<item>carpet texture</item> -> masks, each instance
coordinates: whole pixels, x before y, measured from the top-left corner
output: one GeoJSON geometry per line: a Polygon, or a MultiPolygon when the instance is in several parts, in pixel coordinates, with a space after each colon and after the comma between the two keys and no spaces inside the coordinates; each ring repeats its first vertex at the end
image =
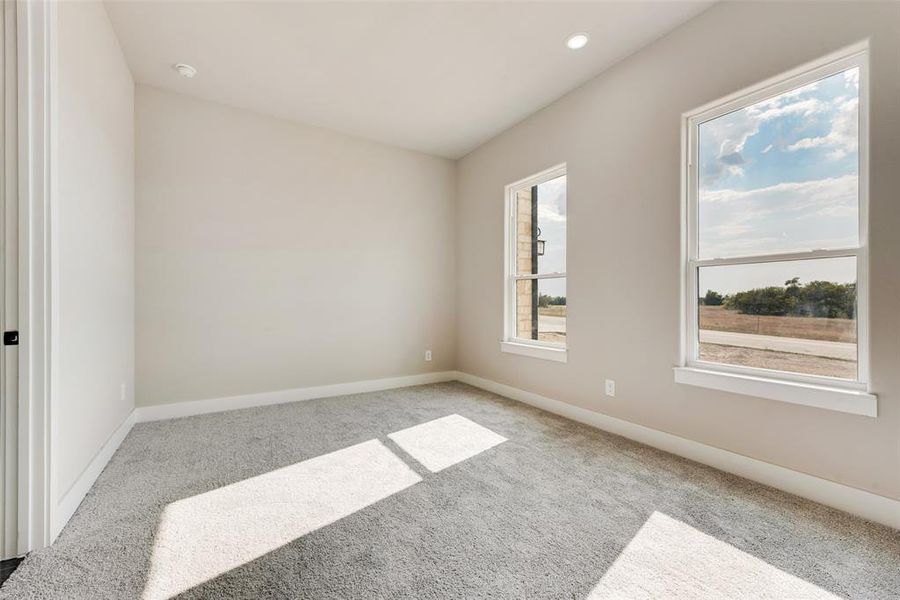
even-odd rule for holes
{"type": "Polygon", "coordinates": [[[900,598],[900,532],[801,499],[459,383],[445,383],[135,425],[53,547],[30,554],[0,590],[0,598],[120,599],[127,598],[490,598],[494,599],[703,598],[900,598]]]}

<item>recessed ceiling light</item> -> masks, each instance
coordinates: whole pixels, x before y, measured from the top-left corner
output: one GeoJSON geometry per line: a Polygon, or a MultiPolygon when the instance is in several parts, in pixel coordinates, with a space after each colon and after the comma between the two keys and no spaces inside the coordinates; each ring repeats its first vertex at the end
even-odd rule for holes
{"type": "Polygon", "coordinates": [[[575,33],[567,37],[566,44],[569,49],[576,50],[580,49],[587,45],[589,38],[588,33],[575,33]]]}
{"type": "Polygon", "coordinates": [[[183,63],[179,63],[174,65],[174,69],[182,76],[189,79],[194,77],[197,73],[197,69],[190,65],[183,63]]]}

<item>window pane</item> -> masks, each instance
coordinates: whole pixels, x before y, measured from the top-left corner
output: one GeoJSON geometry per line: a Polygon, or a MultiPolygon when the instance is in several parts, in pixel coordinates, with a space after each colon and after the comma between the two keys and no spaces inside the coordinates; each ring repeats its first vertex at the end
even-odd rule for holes
{"type": "Polygon", "coordinates": [[[699,242],[698,255],[703,259],[858,246],[858,134],[859,68],[853,68],[703,123],[699,127],[699,242]]]}
{"type": "Polygon", "coordinates": [[[704,361],[848,379],[857,378],[856,258],[842,258],[706,267],[699,268],[699,358],[704,361]]]}
{"type": "Polygon", "coordinates": [[[518,275],[531,274],[563,273],[566,269],[566,176],[560,176],[536,186],[525,188],[516,193],[516,267],[518,275]]]}
{"type": "Polygon", "coordinates": [[[552,279],[542,279],[518,280],[516,287],[516,330],[517,338],[564,344],[566,340],[566,278],[554,278],[552,279]]]}

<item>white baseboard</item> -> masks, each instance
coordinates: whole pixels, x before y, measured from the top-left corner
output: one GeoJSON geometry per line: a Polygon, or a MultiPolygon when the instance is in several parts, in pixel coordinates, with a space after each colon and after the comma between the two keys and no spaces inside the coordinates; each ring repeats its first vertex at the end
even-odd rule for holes
{"type": "Polygon", "coordinates": [[[900,530],[900,501],[803,473],[633,423],[459,371],[456,379],[468,384],[536,407],[562,416],[734,474],[900,530]]]}
{"type": "Polygon", "coordinates": [[[113,455],[132,428],[136,421],[136,410],[133,410],[113,433],[56,506],[51,515],[51,543],[54,541],[75,512],[113,455]]]}
{"type": "Polygon", "coordinates": [[[232,410],[360,393],[457,380],[457,374],[454,370],[414,375],[284,390],[235,396],[137,407],[137,422],[145,422],[232,410]]]}

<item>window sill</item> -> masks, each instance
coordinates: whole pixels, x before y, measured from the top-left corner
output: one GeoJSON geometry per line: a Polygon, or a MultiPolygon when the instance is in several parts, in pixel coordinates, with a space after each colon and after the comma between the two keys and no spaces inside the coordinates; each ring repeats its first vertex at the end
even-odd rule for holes
{"type": "Polygon", "coordinates": [[[674,367],[675,382],[679,383],[741,394],[870,417],[877,417],[877,396],[863,391],[818,385],[740,374],[722,372],[692,367],[674,367]]]}
{"type": "Polygon", "coordinates": [[[504,341],[500,343],[502,352],[565,363],[567,362],[567,350],[564,348],[558,348],[513,342],[504,341]]]}

